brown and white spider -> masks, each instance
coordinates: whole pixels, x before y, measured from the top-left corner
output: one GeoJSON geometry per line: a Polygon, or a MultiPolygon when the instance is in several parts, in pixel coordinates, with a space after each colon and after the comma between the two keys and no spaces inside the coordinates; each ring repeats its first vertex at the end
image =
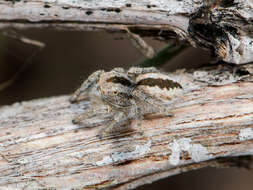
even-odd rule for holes
{"type": "Polygon", "coordinates": [[[182,94],[182,87],[179,83],[172,80],[169,76],[164,73],[162,73],[153,67],[145,68],[132,67],[127,72],[122,68],[116,68],[108,72],[103,70],[99,70],[90,75],[87,80],[85,80],[79,89],[74,93],[70,99],[71,104],[81,101],[86,98],[89,97],[91,101],[91,108],[85,113],[74,118],[73,123],[80,123],[83,121],[99,114],[109,114],[111,118],[107,126],[103,131],[102,135],[107,133],[113,131],[114,127],[121,126],[127,123],[129,120],[136,119],[140,121],[145,114],[162,114],[168,116],[172,116],[171,109],[168,104],[172,99],[182,94]]]}

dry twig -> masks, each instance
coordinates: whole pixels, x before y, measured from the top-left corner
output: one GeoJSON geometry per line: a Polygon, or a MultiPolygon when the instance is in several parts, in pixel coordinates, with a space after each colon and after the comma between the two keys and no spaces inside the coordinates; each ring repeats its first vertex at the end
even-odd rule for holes
{"type": "Polygon", "coordinates": [[[116,1],[110,0],[106,1],[96,0],[82,1],[84,0],[48,0],[20,1],[13,3],[10,1],[0,0],[0,28],[12,27],[19,28],[34,28],[53,27],[54,29],[75,30],[87,30],[91,31],[98,30],[125,32],[125,28],[128,28],[130,32],[144,36],[152,36],[164,40],[176,37],[181,40],[187,41],[193,45],[198,46],[210,50],[223,60],[232,63],[240,64],[253,61],[253,38],[252,34],[253,30],[253,25],[252,21],[253,15],[253,4],[251,0],[184,0],[180,1],[176,0],[160,0],[154,1],[138,0],[120,0],[116,1]]]}

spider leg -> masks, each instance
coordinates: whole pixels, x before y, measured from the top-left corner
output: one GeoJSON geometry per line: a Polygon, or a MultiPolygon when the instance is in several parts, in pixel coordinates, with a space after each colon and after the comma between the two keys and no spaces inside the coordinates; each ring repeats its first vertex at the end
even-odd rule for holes
{"type": "Polygon", "coordinates": [[[73,123],[76,124],[80,123],[84,120],[88,119],[97,115],[97,113],[92,109],[90,109],[90,110],[85,113],[84,113],[80,115],[79,115],[72,120],[73,123]]]}
{"type": "Polygon", "coordinates": [[[111,106],[107,105],[103,106],[103,102],[98,97],[94,96],[92,97],[91,98],[91,107],[84,113],[76,117],[71,121],[75,124],[80,123],[84,120],[94,117],[101,114],[108,114],[110,112],[111,106]]]}
{"type": "Polygon", "coordinates": [[[135,89],[133,92],[134,97],[138,103],[139,104],[141,104],[142,105],[137,107],[142,107],[142,112],[144,112],[140,115],[151,114],[160,114],[171,117],[174,115],[171,112],[171,108],[166,104],[160,100],[154,97],[149,95],[141,90],[135,89]]]}
{"type": "Polygon", "coordinates": [[[84,81],[80,88],[76,90],[70,98],[71,99],[69,99],[71,103],[74,103],[82,100],[86,98],[87,98],[88,90],[93,86],[94,86],[99,77],[103,72],[104,74],[104,71],[103,70],[99,70],[95,72],[89,76],[87,80],[84,81]]]}
{"type": "Polygon", "coordinates": [[[123,112],[120,111],[114,115],[113,119],[109,122],[109,124],[100,131],[100,136],[99,134],[100,138],[101,138],[109,134],[112,134],[120,130],[120,127],[128,123],[130,118],[127,116],[129,115],[123,112]]]}
{"type": "Polygon", "coordinates": [[[131,109],[130,110],[130,114],[135,120],[136,118],[136,124],[139,128],[141,125],[142,121],[144,117],[143,116],[143,111],[142,107],[143,109],[142,105],[138,105],[138,104],[135,100],[134,103],[131,109]]]}

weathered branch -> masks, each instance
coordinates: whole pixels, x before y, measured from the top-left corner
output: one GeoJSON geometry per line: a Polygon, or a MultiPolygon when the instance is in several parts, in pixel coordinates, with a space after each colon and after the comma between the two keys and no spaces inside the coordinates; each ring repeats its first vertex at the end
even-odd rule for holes
{"type": "Polygon", "coordinates": [[[177,37],[181,40],[186,40],[195,46],[199,46],[212,51],[223,60],[228,62],[240,64],[253,61],[253,4],[251,0],[234,0],[230,1],[224,0],[184,0],[180,1],[174,0],[167,1],[167,0],[148,1],[142,0],[120,0],[116,1],[110,0],[106,1],[96,0],[85,1],[81,0],[71,1],[73,0],[49,0],[19,1],[15,3],[11,1],[0,0],[0,28],[12,27],[21,28],[52,27],[56,29],[81,30],[102,30],[122,32],[126,32],[127,27],[129,31],[146,36],[152,36],[161,39],[168,39],[177,37]]]}
{"type": "Polygon", "coordinates": [[[69,96],[63,96],[18,103],[0,108],[0,188],[19,189],[32,189],[45,188],[70,189],[74,188],[83,189],[109,188],[114,189],[130,189],[162,178],[198,168],[209,166],[223,166],[230,163],[224,160],[234,156],[253,155],[253,89],[252,66],[239,67],[232,67],[228,66],[197,71],[190,73],[179,71],[169,74],[181,83],[184,89],[184,96],[171,102],[173,117],[147,117],[141,122],[141,126],[137,126],[134,120],[130,125],[116,128],[113,133],[100,139],[98,134],[102,128],[106,126],[106,118],[102,115],[89,119],[82,125],[74,125],[71,121],[77,115],[85,112],[89,102],[85,101],[77,105],[68,103],[69,96]]]}

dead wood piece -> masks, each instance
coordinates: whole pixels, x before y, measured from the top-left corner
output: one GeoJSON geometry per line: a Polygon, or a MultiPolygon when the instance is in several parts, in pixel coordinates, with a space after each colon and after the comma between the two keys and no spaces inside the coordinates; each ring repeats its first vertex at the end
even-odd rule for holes
{"type": "Polygon", "coordinates": [[[21,29],[28,28],[43,28],[52,27],[56,29],[89,31],[100,30],[123,32],[126,33],[126,28],[135,33],[141,36],[151,36],[161,40],[165,40],[177,37],[178,39],[187,41],[194,46],[198,46],[211,51],[221,59],[227,62],[239,64],[253,62],[253,25],[252,21],[253,15],[253,4],[251,0],[235,0],[231,1],[223,0],[185,0],[179,1],[175,0],[167,1],[163,0],[148,2],[145,0],[128,0],[108,1],[92,0],[88,1],[78,0],[74,1],[70,0],[56,0],[18,1],[10,1],[0,0],[0,28],[7,28],[12,27],[21,29]]]}
{"type": "Polygon", "coordinates": [[[77,105],[69,103],[69,96],[61,96],[18,103],[0,108],[0,188],[19,189],[36,189],[43,188],[70,189],[74,188],[81,189],[100,189],[104,188],[119,189],[132,189],[138,186],[187,171],[208,166],[228,166],[232,165],[248,167],[249,160],[247,156],[241,163],[236,159],[228,159],[231,157],[253,155],[253,88],[252,77],[250,73],[238,76],[238,72],[234,72],[235,68],[226,67],[226,76],[231,75],[225,78],[222,72],[214,72],[217,68],[188,73],[181,71],[168,74],[178,80],[184,89],[184,96],[171,102],[173,117],[153,118],[145,118],[139,127],[134,120],[129,126],[119,127],[112,133],[100,139],[98,134],[102,128],[106,126],[106,119],[102,115],[89,119],[82,125],[76,125],[71,122],[74,117],[85,112],[89,102],[84,101],[77,105]],[[213,83],[208,83],[202,80],[205,76],[210,76],[210,72],[215,75],[213,83]]]}

